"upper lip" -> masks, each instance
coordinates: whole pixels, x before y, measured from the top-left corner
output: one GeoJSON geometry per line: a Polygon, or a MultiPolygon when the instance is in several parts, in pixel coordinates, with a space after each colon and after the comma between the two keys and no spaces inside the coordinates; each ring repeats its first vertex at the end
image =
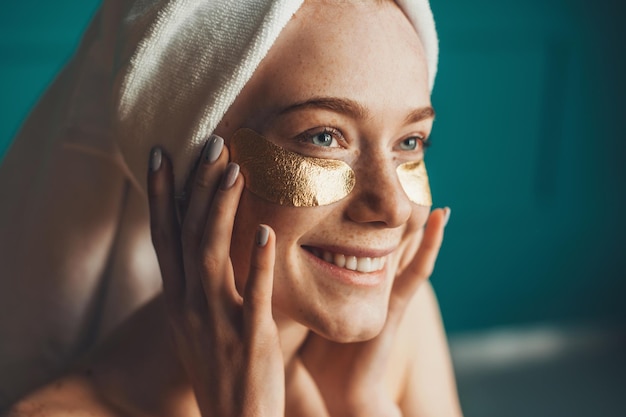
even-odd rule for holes
{"type": "Polygon", "coordinates": [[[370,248],[364,248],[352,247],[333,245],[302,245],[303,248],[314,248],[323,251],[327,251],[332,253],[341,254],[348,256],[354,256],[359,258],[363,258],[367,257],[372,258],[378,258],[387,256],[395,250],[395,248],[378,249],[370,248]]]}

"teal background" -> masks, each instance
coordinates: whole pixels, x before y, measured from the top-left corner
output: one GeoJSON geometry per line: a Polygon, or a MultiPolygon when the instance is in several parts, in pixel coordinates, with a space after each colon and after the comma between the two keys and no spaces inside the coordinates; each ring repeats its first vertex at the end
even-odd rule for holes
{"type": "Polygon", "coordinates": [[[624,243],[626,196],[626,136],[624,128],[626,87],[626,31],[625,8],[616,1],[528,0],[519,2],[446,0],[432,2],[440,35],[440,69],[433,99],[438,114],[429,163],[436,204],[452,206],[453,213],[434,280],[450,331],[532,322],[555,321],[608,321],[621,324],[626,314],[626,260],[624,243]]]}
{"type": "MultiPolygon", "coordinates": [[[[596,320],[620,323],[626,314],[626,259],[624,255],[626,152],[624,128],[626,85],[624,10],[616,1],[600,0],[595,2],[555,0],[529,0],[513,3],[496,0],[433,0],[432,5],[437,20],[441,46],[440,67],[433,98],[437,116],[428,162],[436,205],[450,205],[453,212],[433,281],[438,293],[449,332],[510,324],[549,321],[596,320]]],[[[0,8],[0,152],[4,152],[31,107],[71,55],[98,2],[93,0],[61,0],[4,3],[0,8]]]]}

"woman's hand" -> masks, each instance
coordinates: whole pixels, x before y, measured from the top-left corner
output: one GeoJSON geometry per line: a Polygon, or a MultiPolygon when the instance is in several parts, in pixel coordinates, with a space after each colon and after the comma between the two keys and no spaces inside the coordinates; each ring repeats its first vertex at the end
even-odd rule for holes
{"type": "Polygon", "coordinates": [[[271,311],[271,303],[275,249],[275,234],[269,227],[261,225],[256,232],[250,270],[243,297],[236,290],[233,269],[229,255],[233,224],[244,182],[236,164],[228,164],[228,152],[221,138],[213,136],[209,141],[198,164],[182,225],[179,224],[174,197],[172,166],[170,161],[158,147],[151,152],[148,180],[152,240],[157,254],[162,275],[164,296],[176,350],[192,384],[202,416],[284,416],[284,366],[278,333],[271,311]]]}
{"type": "Polygon", "coordinates": [[[383,383],[394,339],[406,309],[417,289],[432,273],[443,238],[443,232],[450,212],[447,208],[433,211],[430,216],[419,247],[412,261],[395,279],[391,293],[386,323],[378,336],[368,341],[344,344],[332,342],[313,333],[308,338],[300,353],[303,362],[316,383],[331,416],[336,417],[360,416],[393,417],[401,416],[400,410],[388,393],[383,383]]]}

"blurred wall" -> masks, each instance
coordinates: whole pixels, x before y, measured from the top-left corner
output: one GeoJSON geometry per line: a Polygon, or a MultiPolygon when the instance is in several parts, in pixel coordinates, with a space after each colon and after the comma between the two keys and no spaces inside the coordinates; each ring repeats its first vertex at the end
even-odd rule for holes
{"type": "Polygon", "coordinates": [[[626,255],[624,210],[626,206],[626,133],[622,125],[625,117],[626,32],[624,8],[618,1],[600,0],[592,3],[579,0],[526,0],[521,2],[432,0],[440,34],[441,54],[440,71],[432,100],[438,113],[429,162],[436,204],[449,204],[454,210],[434,279],[449,330],[538,321],[622,321],[626,315],[626,255]]]}
{"type": "MultiPolygon", "coordinates": [[[[546,321],[593,321],[620,322],[626,315],[626,264],[625,247],[626,222],[622,213],[626,212],[626,136],[622,123],[626,116],[625,49],[624,8],[616,1],[549,0],[499,1],[431,0],[441,38],[440,67],[433,98],[437,114],[432,146],[427,157],[436,206],[451,205],[453,212],[433,281],[450,332],[502,325],[546,321]]],[[[27,113],[70,55],[99,2],[94,0],[5,2],[0,8],[0,153],[5,151],[27,113]]]]}

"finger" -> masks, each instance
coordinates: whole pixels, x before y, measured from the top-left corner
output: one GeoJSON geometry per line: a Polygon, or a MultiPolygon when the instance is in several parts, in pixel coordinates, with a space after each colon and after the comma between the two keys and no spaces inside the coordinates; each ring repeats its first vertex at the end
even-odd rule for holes
{"type": "Polygon", "coordinates": [[[152,241],[155,248],[162,276],[165,297],[168,304],[177,303],[184,292],[185,285],[182,261],[182,255],[179,226],[176,214],[174,198],[174,182],[172,166],[169,158],[156,146],[150,153],[149,170],[147,182],[150,216],[150,221],[152,241]]]}
{"type": "Polygon", "coordinates": [[[185,270],[187,274],[186,289],[188,301],[194,304],[198,302],[204,303],[204,295],[199,271],[201,251],[201,244],[205,230],[206,219],[223,171],[228,159],[228,154],[224,151],[224,142],[221,137],[213,135],[207,142],[199,160],[191,181],[190,180],[189,198],[183,221],[182,230],[183,255],[185,270]]]}
{"type": "Polygon", "coordinates": [[[429,278],[433,271],[435,264],[443,239],[444,229],[450,214],[450,209],[446,207],[445,209],[436,209],[430,215],[426,225],[420,245],[413,259],[405,270],[396,278],[392,291],[390,303],[390,309],[399,307],[402,313],[407,303],[412,297],[420,284],[429,278]]]}
{"type": "Polygon", "coordinates": [[[215,299],[217,290],[231,294],[231,301],[237,301],[238,297],[232,275],[229,255],[234,221],[243,187],[243,178],[239,173],[239,166],[235,163],[229,163],[224,172],[219,186],[215,193],[205,226],[201,248],[202,263],[204,267],[202,275],[202,283],[208,300],[215,299]]]}
{"type": "Polygon", "coordinates": [[[250,336],[268,320],[272,320],[272,298],[275,255],[275,233],[268,225],[259,225],[256,232],[254,244],[251,257],[250,266],[247,282],[245,288],[243,301],[244,315],[246,330],[250,336]]]}
{"type": "Polygon", "coordinates": [[[194,248],[198,248],[203,236],[208,211],[213,197],[218,185],[223,171],[228,159],[227,153],[222,151],[224,147],[224,140],[220,137],[216,135],[212,135],[207,142],[200,158],[189,193],[189,199],[182,226],[183,240],[185,247],[194,248]],[[224,153],[224,157],[219,158],[224,153]]]}

